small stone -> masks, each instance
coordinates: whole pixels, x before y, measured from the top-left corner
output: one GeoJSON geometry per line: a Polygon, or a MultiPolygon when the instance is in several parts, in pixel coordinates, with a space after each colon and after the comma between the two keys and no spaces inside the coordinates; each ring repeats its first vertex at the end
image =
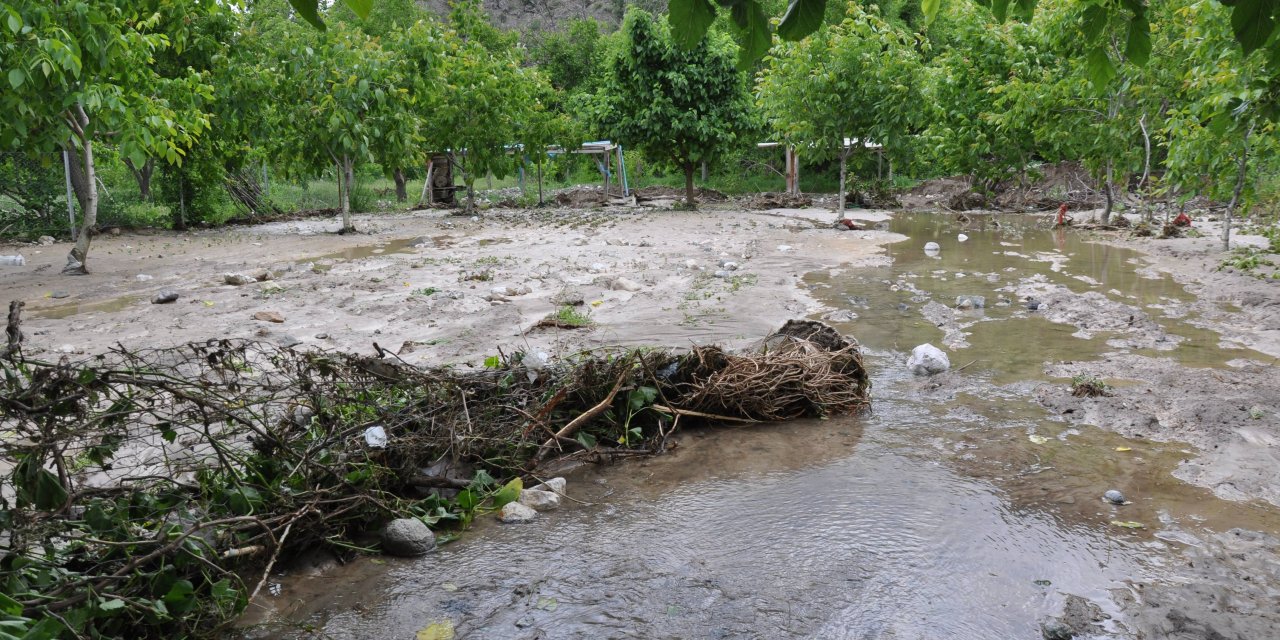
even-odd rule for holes
{"type": "Polygon", "coordinates": [[[224,273],[223,278],[224,282],[229,285],[238,286],[248,284],[254,281],[254,279],[247,275],[238,273],[224,273]]]}
{"type": "Polygon", "coordinates": [[[730,276],[730,272],[723,270],[718,270],[714,273],[714,277],[719,278],[727,278],[730,276]]]}
{"type": "Polygon", "coordinates": [[[588,269],[593,273],[601,273],[607,269],[606,265],[602,263],[593,263],[588,269]]]}
{"type": "Polygon", "coordinates": [[[120,228],[116,227],[111,229],[110,230],[110,235],[114,236],[118,236],[122,233],[121,232],[120,228]]]}
{"type": "Polygon", "coordinates": [[[177,292],[169,290],[165,290],[156,294],[151,300],[152,304],[167,304],[172,303],[179,299],[180,296],[177,292]]]}
{"type": "Polygon", "coordinates": [[[940,245],[935,242],[929,242],[924,245],[924,250],[926,254],[931,254],[940,252],[940,245]]]}
{"type": "Polygon", "coordinates": [[[691,259],[687,259],[684,263],[685,268],[692,270],[699,269],[699,263],[695,260],[691,259]]]}
{"type": "Polygon", "coordinates": [[[315,338],[319,340],[325,340],[329,338],[329,334],[325,333],[320,333],[315,335],[315,338]]]}
{"type": "Polygon", "coordinates": [[[38,238],[38,244],[42,246],[46,246],[54,244],[57,240],[51,236],[43,235],[38,238]]]}
{"type": "Polygon", "coordinates": [[[1103,498],[1112,504],[1121,505],[1125,503],[1125,496],[1120,491],[1112,489],[1105,492],[1103,498]]]}
{"type": "Polygon", "coordinates": [[[966,234],[960,233],[962,234],[958,234],[957,239],[960,242],[966,242],[969,238],[966,234]]]}
{"type": "Polygon", "coordinates": [[[303,341],[295,336],[286,334],[278,338],[276,342],[281,348],[288,348],[302,344],[303,341]]]}
{"type": "Polygon", "coordinates": [[[985,308],[985,296],[968,295],[963,296],[957,296],[955,306],[960,309],[978,309],[985,308]]]}
{"type": "Polygon", "coordinates": [[[566,479],[562,477],[557,477],[548,480],[544,483],[536,485],[530,488],[531,490],[548,491],[563,495],[567,485],[566,479]]]}
{"type": "Polygon", "coordinates": [[[139,282],[144,282],[152,280],[153,276],[145,274],[138,274],[134,279],[139,282]]]}
{"type": "Polygon", "coordinates": [[[60,291],[55,291],[51,293],[51,297],[55,299],[60,299],[69,297],[72,294],[68,293],[70,292],[58,290],[60,291]]]}
{"type": "Polygon", "coordinates": [[[780,252],[786,252],[791,251],[793,247],[789,245],[778,245],[776,249],[780,252]]]}
{"type": "Polygon", "coordinates": [[[1026,302],[1026,308],[1032,311],[1035,311],[1039,309],[1042,303],[1039,300],[1031,299],[1026,302]]]}
{"type": "Polygon", "coordinates": [[[610,282],[610,288],[613,290],[617,290],[631,292],[641,291],[642,287],[639,283],[624,277],[620,277],[610,282]]]}
{"type": "Polygon", "coordinates": [[[1044,640],[1072,640],[1075,636],[1073,629],[1060,620],[1054,618],[1044,622],[1041,629],[1044,640]]]}
{"type": "Polygon", "coordinates": [[[515,524],[532,522],[537,517],[537,512],[533,509],[519,502],[512,502],[503,506],[499,515],[499,520],[504,523],[515,524]]]}
{"type": "Polygon", "coordinates": [[[381,531],[381,546],[385,552],[391,555],[402,557],[414,557],[421,556],[436,550],[436,539],[434,534],[427,525],[417,518],[402,518],[393,520],[381,531]]]}
{"type": "Polygon", "coordinates": [[[253,314],[253,319],[261,321],[276,323],[282,323],[286,320],[280,313],[272,311],[260,311],[253,314]]]}
{"type": "Polygon", "coordinates": [[[555,493],[548,491],[529,489],[521,491],[519,499],[519,503],[535,510],[542,511],[553,510],[559,507],[560,501],[560,496],[555,493]]]}
{"type": "Polygon", "coordinates": [[[275,275],[272,271],[268,270],[254,275],[254,280],[261,282],[270,281],[275,279],[275,275]]]}

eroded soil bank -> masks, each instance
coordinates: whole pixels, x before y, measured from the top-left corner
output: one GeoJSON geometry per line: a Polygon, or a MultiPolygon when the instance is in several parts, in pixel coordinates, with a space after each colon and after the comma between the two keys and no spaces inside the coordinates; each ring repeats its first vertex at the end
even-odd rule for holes
{"type": "Polygon", "coordinates": [[[333,223],[303,222],[181,236],[109,236],[96,246],[95,276],[69,279],[55,275],[65,247],[27,248],[28,269],[8,272],[0,293],[28,301],[27,335],[33,348],[96,352],[119,340],[130,347],[234,335],[371,352],[373,342],[412,361],[473,363],[501,348],[563,353],[595,344],[743,344],[797,315],[824,318],[863,341],[875,376],[875,410],[865,417],[684,434],[674,452],[645,462],[581,470],[569,479],[571,502],[530,525],[511,528],[483,522],[461,540],[422,560],[362,559],[344,566],[296,567],[282,577],[280,595],[260,597],[249,617],[252,637],[405,637],[442,620],[468,638],[670,637],[1031,638],[1058,624],[1085,638],[1266,638],[1280,630],[1280,476],[1280,388],[1277,287],[1235,274],[1218,273],[1211,240],[1143,241],[1147,254],[1047,228],[1047,218],[898,216],[859,211],[870,231],[833,231],[826,211],[687,212],[565,211],[490,213],[478,221],[432,213],[364,221],[370,235],[343,238],[323,233],[333,223]],[[953,372],[917,379],[905,371],[906,351],[928,340],[950,352],[953,372]],[[562,302],[579,300],[594,329],[533,329],[562,302]],[[1114,388],[1110,397],[1074,398],[1069,382],[1076,375],[1099,377],[1114,388]],[[223,285],[223,273],[269,270],[275,279],[241,286],[223,285]],[[985,296],[984,310],[955,310],[961,296],[985,296]],[[182,293],[172,306],[147,303],[162,288],[182,293]],[[1131,503],[1111,506],[1099,497],[1114,487],[1131,503]],[[278,313],[285,322],[253,320],[262,310],[278,313]],[[922,252],[927,240],[942,245],[937,258],[922,252]]]}

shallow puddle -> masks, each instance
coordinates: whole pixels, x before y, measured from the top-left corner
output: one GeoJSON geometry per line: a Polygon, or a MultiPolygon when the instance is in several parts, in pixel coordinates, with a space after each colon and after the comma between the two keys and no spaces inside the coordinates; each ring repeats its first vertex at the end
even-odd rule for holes
{"type": "MultiPolygon", "coordinates": [[[[1198,542],[1197,533],[1236,527],[1280,533],[1280,518],[1271,506],[1227,502],[1172,477],[1175,466],[1194,453],[1178,443],[1154,443],[1060,421],[1027,398],[1029,386],[1046,382],[1045,361],[1095,359],[1116,351],[1104,333],[1085,340],[1016,304],[979,311],[981,321],[965,328],[970,347],[951,353],[955,367],[973,361],[956,391],[932,393],[904,369],[905,352],[918,343],[941,340],[942,331],[918,312],[927,297],[947,305],[958,295],[998,296],[995,289],[1035,275],[1080,292],[1093,290],[1142,308],[1191,300],[1172,279],[1140,277],[1137,253],[1087,243],[1076,236],[1007,223],[959,229],[940,216],[901,216],[890,227],[912,239],[891,247],[893,267],[808,276],[818,299],[859,316],[841,327],[864,343],[873,375],[874,410],[866,416],[684,433],[675,451],[655,459],[589,470],[571,478],[565,505],[525,526],[501,526],[486,518],[460,540],[420,560],[362,559],[322,577],[285,576],[281,596],[261,598],[245,621],[262,623],[248,637],[407,638],[434,622],[451,622],[460,638],[726,638],[975,639],[1040,637],[1039,623],[1060,611],[1066,593],[1086,597],[1120,620],[1111,593],[1176,574],[1173,550],[1198,542]],[[1127,494],[1131,504],[1116,506],[1100,500],[1113,487],[1127,494]],[[925,257],[920,247],[929,239],[943,244],[940,258],[925,257]],[[916,291],[889,288],[905,278],[916,291]]],[[[1217,335],[1152,310],[1164,330],[1188,338],[1175,349],[1154,352],[1196,366],[1219,366],[1253,352],[1219,349],[1217,335]]]]}
{"type": "Polygon", "coordinates": [[[131,295],[102,301],[62,304],[30,310],[29,315],[34,318],[57,319],[62,319],[76,315],[98,312],[117,312],[135,304],[141,299],[139,296],[131,295]]]}

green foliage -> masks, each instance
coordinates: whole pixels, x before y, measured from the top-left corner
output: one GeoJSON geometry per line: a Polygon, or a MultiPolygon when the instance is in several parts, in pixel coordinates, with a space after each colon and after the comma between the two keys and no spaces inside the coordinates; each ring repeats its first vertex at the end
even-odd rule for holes
{"type": "Polygon", "coordinates": [[[591,322],[589,316],[581,312],[573,306],[566,305],[559,307],[554,317],[558,324],[565,327],[585,327],[590,326],[591,322]]]}
{"type": "Polygon", "coordinates": [[[597,93],[593,108],[594,120],[599,131],[631,148],[638,148],[650,157],[668,161],[685,172],[688,202],[693,203],[692,175],[699,162],[714,161],[717,155],[733,142],[746,123],[747,101],[741,80],[733,65],[730,40],[721,34],[709,36],[690,49],[675,47],[668,29],[646,12],[633,8],[627,12],[620,34],[621,42],[609,62],[605,81],[597,93]]]}

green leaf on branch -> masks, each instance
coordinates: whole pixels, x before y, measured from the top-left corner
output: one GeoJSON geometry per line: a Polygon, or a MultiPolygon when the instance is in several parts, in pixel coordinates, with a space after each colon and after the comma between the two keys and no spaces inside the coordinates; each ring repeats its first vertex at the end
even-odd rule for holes
{"type": "Polygon", "coordinates": [[[1008,8],[1010,0],[993,0],[991,4],[992,12],[997,21],[1002,23],[1007,20],[1008,8]]]}
{"type": "Polygon", "coordinates": [[[1234,5],[1231,18],[1232,28],[1246,55],[1263,46],[1271,36],[1275,28],[1275,11],[1274,0],[1234,0],[1234,2],[1223,2],[1234,5]]]}
{"type": "Polygon", "coordinates": [[[923,0],[921,5],[922,11],[926,19],[926,22],[931,23],[936,17],[941,5],[941,0],[923,0]]]}
{"type": "Polygon", "coordinates": [[[1149,60],[1152,49],[1152,45],[1149,21],[1145,11],[1137,12],[1130,22],[1125,52],[1125,56],[1136,65],[1145,66],[1149,60]]]}
{"type": "Polygon", "coordinates": [[[744,37],[744,42],[739,52],[738,66],[742,69],[748,69],[752,63],[764,56],[772,44],[772,36],[767,18],[761,5],[758,0],[747,0],[733,5],[731,11],[732,18],[744,37]]]}
{"type": "Polygon", "coordinates": [[[17,89],[21,87],[25,80],[25,73],[20,69],[15,68],[10,70],[8,74],[8,79],[13,89],[17,89]]]}
{"type": "Polygon", "coordinates": [[[373,6],[373,0],[344,0],[345,4],[358,16],[362,19],[367,19],[369,16],[373,6]]]}
{"type": "Polygon", "coordinates": [[[327,28],[319,16],[318,11],[318,0],[289,0],[290,5],[295,9],[300,17],[316,28],[323,31],[327,28]]]}
{"type": "Polygon", "coordinates": [[[1086,60],[1086,73],[1093,87],[1098,90],[1104,89],[1117,75],[1117,71],[1104,48],[1097,47],[1090,50],[1086,60]]]}
{"type": "Polygon", "coordinates": [[[713,22],[716,14],[715,7],[707,0],[670,0],[668,21],[671,28],[673,38],[678,45],[686,49],[693,49],[702,39],[713,22]]]}
{"type": "Polygon", "coordinates": [[[1099,5],[1091,5],[1084,11],[1082,25],[1082,30],[1088,41],[1093,42],[1097,42],[1104,32],[1109,17],[1109,13],[1106,7],[1099,5]]]}
{"type": "Polygon", "coordinates": [[[816,31],[822,24],[824,18],[826,6],[826,0],[791,0],[787,11],[784,15],[777,29],[779,36],[785,40],[794,41],[800,40],[816,31]]]}

